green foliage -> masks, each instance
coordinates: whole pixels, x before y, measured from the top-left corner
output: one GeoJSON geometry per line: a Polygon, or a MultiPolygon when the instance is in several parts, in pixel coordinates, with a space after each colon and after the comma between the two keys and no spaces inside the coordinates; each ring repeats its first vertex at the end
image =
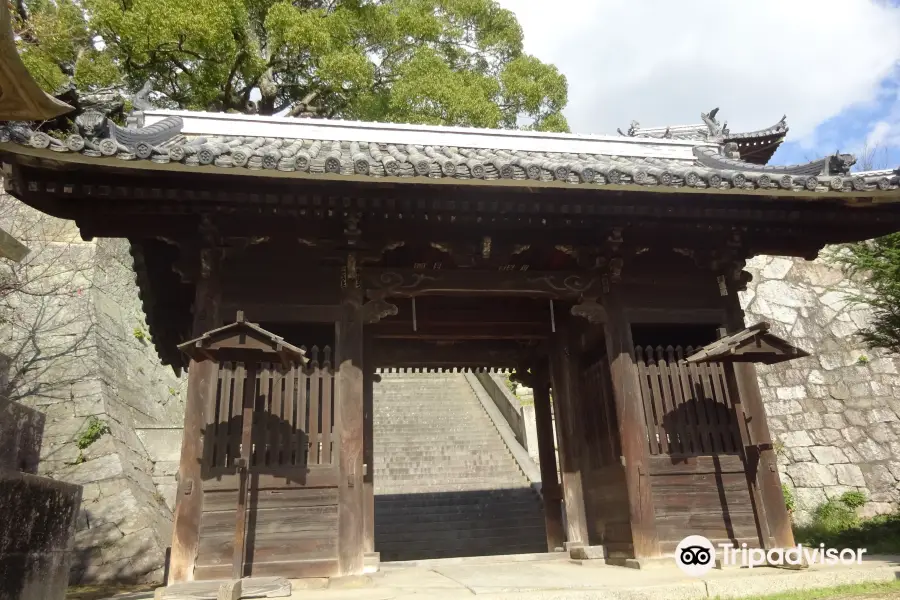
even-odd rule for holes
{"type": "Polygon", "coordinates": [[[787,485],[783,483],[782,485],[782,489],[785,505],[788,511],[789,512],[793,512],[796,506],[795,499],[792,490],[787,485]]]}
{"type": "Polygon", "coordinates": [[[863,355],[860,355],[857,360],[857,364],[862,365],[868,364],[869,360],[867,356],[863,355]]]}
{"type": "Polygon", "coordinates": [[[844,548],[866,548],[869,554],[900,554],[900,514],[895,513],[890,515],[881,515],[868,519],[845,523],[844,527],[831,529],[819,526],[815,521],[809,526],[795,528],[795,534],[796,542],[815,547],[823,542],[827,547],[844,548]]]}
{"type": "Polygon", "coordinates": [[[95,416],[90,416],[87,422],[87,427],[81,432],[76,440],[76,444],[79,450],[84,450],[90,446],[104,435],[110,432],[109,425],[95,416]]]}
{"type": "MultiPolygon", "coordinates": [[[[900,351],[900,234],[892,234],[874,240],[841,246],[830,255],[831,260],[842,267],[849,275],[862,277],[865,281],[867,289],[865,294],[847,297],[850,301],[866,303],[872,307],[873,317],[870,326],[860,331],[861,338],[872,347],[883,348],[895,353],[900,351]]],[[[861,356],[860,365],[869,362],[867,358],[861,356]]]]}
{"type": "Polygon", "coordinates": [[[178,390],[177,390],[173,387],[170,386],[168,389],[168,393],[172,396],[174,396],[178,395],[178,390]]]}
{"type": "Polygon", "coordinates": [[[137,328],[134,328],[133,335],[137,340],[142,341],[146,341],[147,337],[146,333],[140,328],[135,327],[137,328]]]}
{"type": "Polygon", "coordinates": [[[504,381],[507,388],[511,394],[516,395],[516,392],[520,384],[518,382],[512,381],[508,373],[504,381]]]}
{"type": "Polygon", "coordinates": [[[130,0],[23,0],[16,26],[22,58],[44,89],[54,93],[72,82],[82,91],[124,87],[134,91],[149,79],[164,105],[191,109],[272,114],[288,108],[292,114],[402,122],[513,128],[526,121],[534,130],[565,131],[569,129],[561,112],[567,102],[567,79],[554,67],[524,53],[522,31],[513,13],[491,0],[130,0]],[[262,95],[257,105],[249,99],[255,89],[262,95]]]}
{"type": "Polygon", "coordinates": [[[866,493],[859,491],[847,491],[840,498],[840,502],[851,509],[855,509],[863,506],[867,501],[866,493]]]}

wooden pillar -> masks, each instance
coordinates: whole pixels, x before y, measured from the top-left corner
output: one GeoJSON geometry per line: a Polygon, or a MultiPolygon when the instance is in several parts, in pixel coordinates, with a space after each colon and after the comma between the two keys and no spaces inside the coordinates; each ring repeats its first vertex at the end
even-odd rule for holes
{"type": "Polygon", "coordinates": [[[339,568],[342,575],[363,574],[364,537],[365,525],[364,520],[363,449],[364,443],[363,324],[361,312],[362,291],[354,285],[356,280],[350,280],[347,287],[342,290],[341,319],[336,325],[338,378],[340,406],[339,495],[339,533],[338,546],[339,568]]]}
{"type": "MultiPolygon", "coordinates": [[[[733,363],[733,369],[740,401],[744,411],[751,444],[747,451],[747,463],[751,469],[756,465],[756,477],[760,489],[765,516],[768,521],[768,527],[777,547],[787,548],[795,545],[791,522],[784,499],[775,450],[769,429],[764,405],[760,392],[756,369],[754,363],[733,363]]],[[[736,290],[729,289],[726,304],[729,334],[745,328],[744,315],[736,290]]],[[[768,546],[768,540],[763,541],[768,546]]]]}
{"type": "Polygon", "coordinates": [[[363,451],[364,473],[363,483],[364,487],[364,521],[365,525],[364,538],[364,553],[374,553],[374,442],[373,401],[375,374],[375,370],[372,366],[373,341],[370,332],[366,331],[364,335],[364,361],[363,398],[363,451]]]}
{"type": "Polygon", "coordinates": [[[574,334],[570,328],[570,319],[562,318],[557,326],[557,333],[552,337],[550,354],[552,393],[560,454],[560,469],[562,473],[563,495],[565,501],[567,541],[572,544],[589,545],[582,479],[582,453],[585,441],[578,389],[578,361],[579,355],[574,334]]]}
{"type": "Polygon", "coordinates": [[[612,284],[610,292],[604,296],[604,307],[607,313],[605,333],[617,419],[621,441],[622,458],[629,503],[629,514],[635,558],[647,558],[659,555],[659,546],[649,476],[649,456],[648,433],[643,413],[643,407],[639,381],[635,366],[634,349],[630,323],[625,314],[619,285],[612,284]]]}
{"type": "Polygon", "coordinates": [[[562,517],[562,490],[558,478],[556,452],[550,401],[548,367],[543,365],[535,374],[533,391],[540,467],[542,483],[541,488],[544,512],[548,551],[553,552],[565,546],[565,533],[562,517]]]}
{"type": "MultiPolygon", "coordinates": [[[[201,461],[203,445],[203,436],[207,423],[206,409],[215,401],[218,371],[218,365],[212,361],[197,362],[191,361],[188,370],[188,392],[186,401],[182,444],[178,474],[178,481],[168,584],[193,580],[195,563],[199,547],[199,533],[203,499],[201,461]]],[[[220,284],[220,255],[218,249],[205,249],[200,252],[200,275],[195,288],[193,336],[198,336],[220,324],[219,308],[221,299],[220,284]]]]}

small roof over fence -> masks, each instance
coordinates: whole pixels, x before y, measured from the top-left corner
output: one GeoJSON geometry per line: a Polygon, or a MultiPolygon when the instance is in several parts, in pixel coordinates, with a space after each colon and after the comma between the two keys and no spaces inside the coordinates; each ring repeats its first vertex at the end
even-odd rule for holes
{"type": "Polygon", "coordinates": [[[733,334],[724,337],[700,349],[685,360],[691,363],[714,362],[757,362],[765,364],[773,364],[804,357],[809,356],[809,353],[791,344],[785,340],[769,332],[770,325],[766,322],[761,322],[733,334]]]}
{"type": "Polygon", "coordinates": [[[195,339],[179,344],[178,348],[193,360],[199,362],[210,360],[216,361],[259,362],[278,360],[286,367],[298,364],[302,366],[306,364],[305,351],[284,341],[283,338],[245,320],[243,311],[238,311],[236,321],[230,324],[207,332],[195,339]]]}

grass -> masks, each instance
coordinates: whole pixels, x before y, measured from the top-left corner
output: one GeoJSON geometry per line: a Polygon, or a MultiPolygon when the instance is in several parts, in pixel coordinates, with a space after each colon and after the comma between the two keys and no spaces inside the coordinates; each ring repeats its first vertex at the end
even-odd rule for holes
{"type": "Polygon", "coordinates": [[[810,525],[795,528],[795,538],[797,542],[807,546],[817,546],[823,542],[826,547],[841,548],[865,548],[868,555],[879,554],[896,555],[900,554],[900,514],[878,516],[855,522],[842,522],[842,518],[835,519],[838,523],[816,519],[810,525]]]}
{"type": "Polygon", "coordinates": [[[851,600],[855,598],[864,599],[862,598],[884,599],[900,597],[900,581],[894,581],[887,583],[871,583],[857,584],[818,589],[802,590],[771,595],[749,597],[741,600],[830,600],[851,600]]]}

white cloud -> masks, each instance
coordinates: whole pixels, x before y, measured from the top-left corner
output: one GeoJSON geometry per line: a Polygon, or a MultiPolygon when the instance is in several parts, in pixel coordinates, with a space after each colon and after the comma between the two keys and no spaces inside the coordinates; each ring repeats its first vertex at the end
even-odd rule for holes
{"type": "Polygon", "coordinates": [[[614,133],[617,127],[625,128],[633,118],[646,127],[699,122],[699,113],[719,106],[719,119],[727,121],[732,131],[751,130],[772,125],[787,113],[791,139],[811,141],[816,126],[852,106],[876,101],[880,83],[895,72],[900,58],[900,9],[875,0],[727,0],[499,0],[501,5],[515,12],[524,30],[526,51],[558,66],[569,80],[569,103],[566,113],[573,131],[583,133],[614,133]]]}
{"type": "Polygon", "coordinates": [[[869,132],[866,141],[866,145],[870,147],[880,146],[884,144],[889,140],[892,129],[892,125],[886,121],[881,120],[875,123],[875,124],[869,132]]]}

